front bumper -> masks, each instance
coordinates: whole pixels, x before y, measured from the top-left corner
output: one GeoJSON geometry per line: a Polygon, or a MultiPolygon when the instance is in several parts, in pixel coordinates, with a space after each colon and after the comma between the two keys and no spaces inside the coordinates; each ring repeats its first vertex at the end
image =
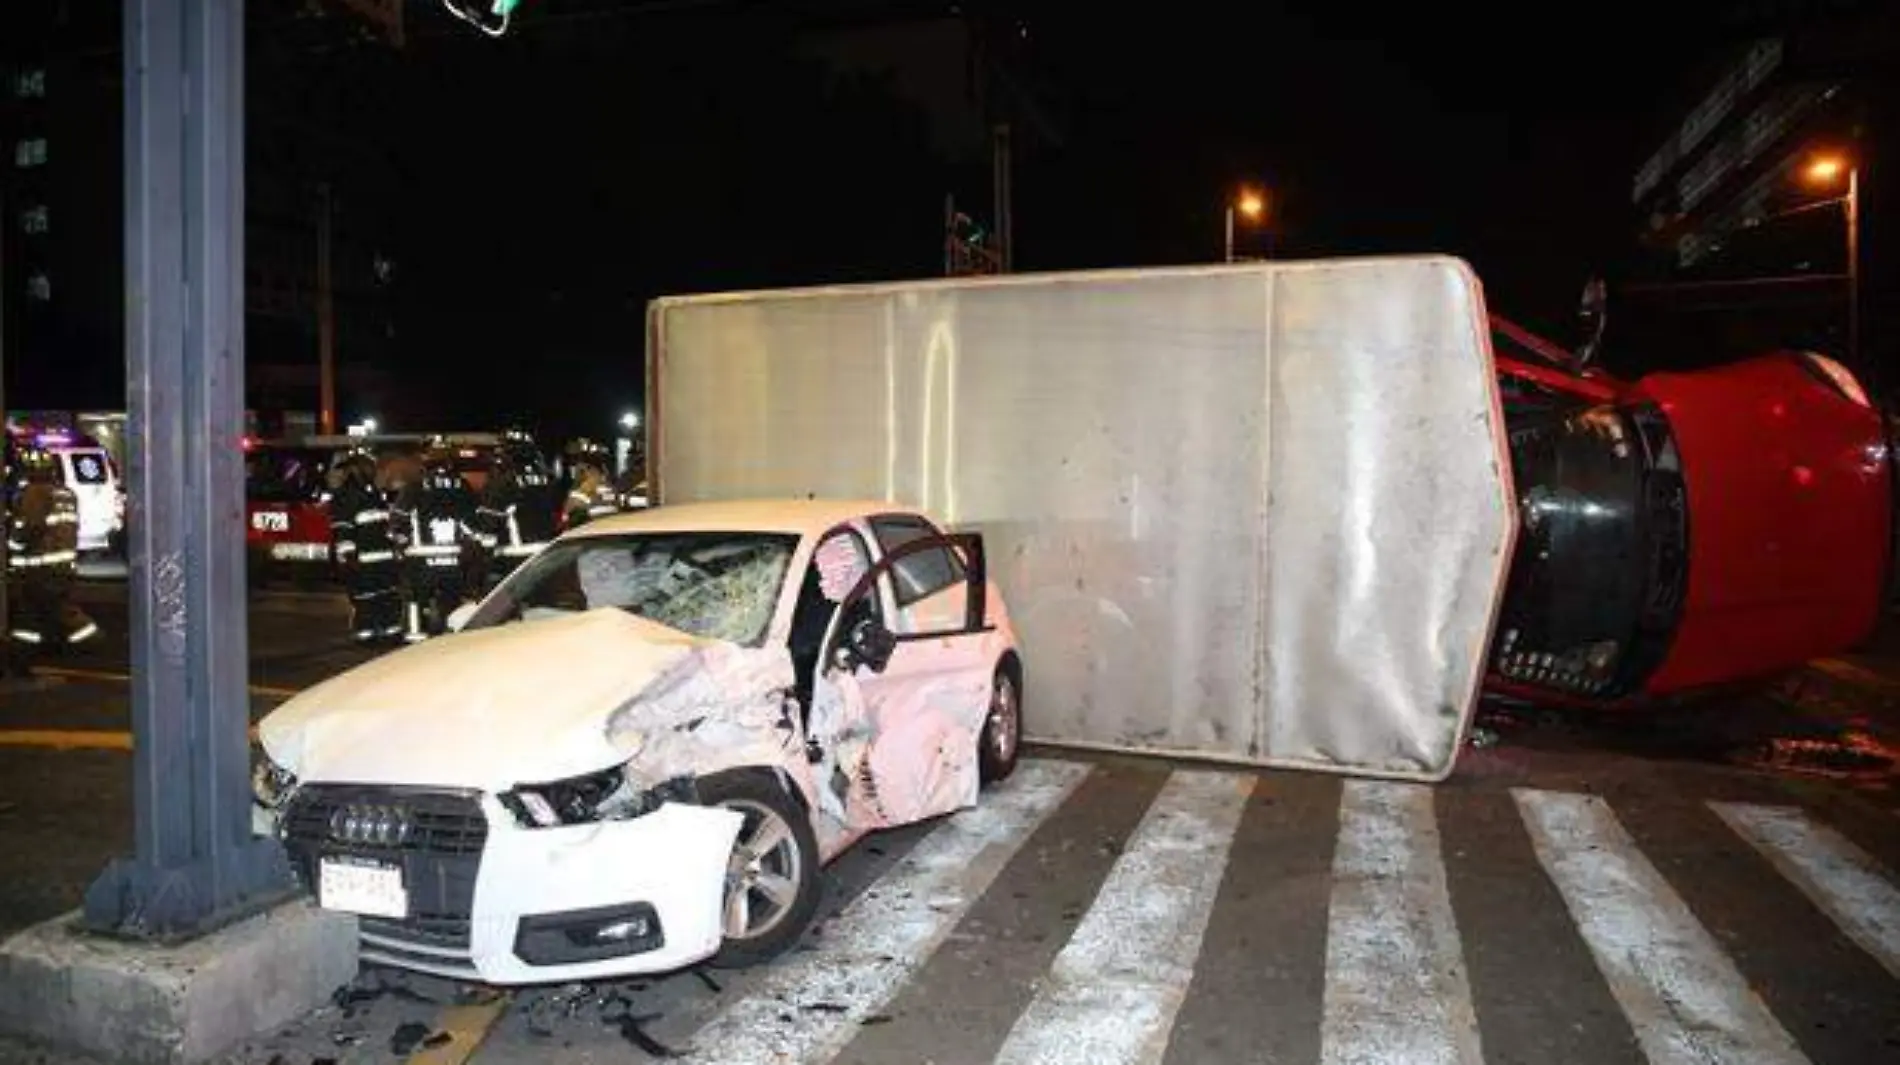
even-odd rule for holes
{"type": "MultiPolygon", "coordinates": [[[[314,892],[321,857],[350,856],[401,865],[409,898],[409,916],[399,920],[365,916],[360,921],[363,960],[448,977],[504,985],[586,981],[677,970],[713,955],[721,943],[721,912],[727,863],[743,819],[732,811],[673,802],[637,819],[524,830],[492,796],[461,793],[454,800],[481,814],[482,836],[429,837],[422,849],[363,848],[330,839],[328,814],[299,813],[295,798],[285,821],[286,846],[314,892]]],[[[341,794],[336,797],[358,804],[402,805],[413,795],[443,794],[379,788],[380,794],[341,794]]]]}

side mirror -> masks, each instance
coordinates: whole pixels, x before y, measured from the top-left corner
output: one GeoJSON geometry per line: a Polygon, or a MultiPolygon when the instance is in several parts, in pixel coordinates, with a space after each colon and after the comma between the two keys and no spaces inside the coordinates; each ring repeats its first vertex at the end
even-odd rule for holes
{"type": "Polygon", "coordinates": [[[1579,309],[1579,317],[1583,321],[1587,336],[1575,353],[1576,367],[1580,370],[1591,364],[1598,355],[1606,324],[1607,304],[1607,289],[1602,277],[1593,277],[1585,286],[1579,309]]]}
{"type": "Polygon", "coordinates": [[[847,671],[853,671],[859,666],[869,667],[874,673],[884,672],[897,646],[897,637],[873,616],[866,613],[849,620],[838,647],[835,665],[847,671]]]}
{"type": "Polygon", "coordinates": [[[448,632],[460,632],[472,618],[479,608],[480,603],[468,602],[460,605],[451,612],[446,619],[445,626],[448,632]]]}

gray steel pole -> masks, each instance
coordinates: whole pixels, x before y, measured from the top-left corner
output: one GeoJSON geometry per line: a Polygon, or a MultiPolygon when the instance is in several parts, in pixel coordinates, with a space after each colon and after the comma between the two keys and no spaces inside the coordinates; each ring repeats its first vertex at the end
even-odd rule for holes
{"type": "Polygon", "coordinates": [[[129,524],[135,854],[112,863],[85,893],[85,920],[91,929],[144,938],[178,939],[208,932],[279,899],[291,883],[285,857],[276,842],[252,838],[250,826],[246,604],[241,537],[243,508],[239,442],[243,431],[243,0],[124,0],[126,340],[131,488],[129,524]]]}
{"type": "Polygon", "coordinates": [[[1235,208],[1230,204],[1225,211],[1225,244],[1224,261],[1228,263],[1234,262],[1235,235],[1235,208]]]}

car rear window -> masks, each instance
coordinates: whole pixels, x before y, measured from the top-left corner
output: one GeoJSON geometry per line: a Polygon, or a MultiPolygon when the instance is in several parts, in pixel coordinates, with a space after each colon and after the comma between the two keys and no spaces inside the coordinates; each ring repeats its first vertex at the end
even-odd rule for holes
{"type": "Polygon", "coordinates": [[[101,485],[109,482],[109,466],[106,452],[101,451],[80,451],[71,453],[70,460],[74,481],[79,484],[88,485],[101,485]]]}

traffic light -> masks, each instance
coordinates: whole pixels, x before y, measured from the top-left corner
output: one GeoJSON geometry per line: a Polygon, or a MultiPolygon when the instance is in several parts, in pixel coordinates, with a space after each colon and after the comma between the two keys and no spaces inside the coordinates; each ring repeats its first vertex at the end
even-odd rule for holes
{"type": "Polygon", "coordinates": [[[491,37],[499,37],[506,33],[512,12],[519,4],[519,0],[442,0],[445,7],[454,16],[467,22],[491,37]]]}

